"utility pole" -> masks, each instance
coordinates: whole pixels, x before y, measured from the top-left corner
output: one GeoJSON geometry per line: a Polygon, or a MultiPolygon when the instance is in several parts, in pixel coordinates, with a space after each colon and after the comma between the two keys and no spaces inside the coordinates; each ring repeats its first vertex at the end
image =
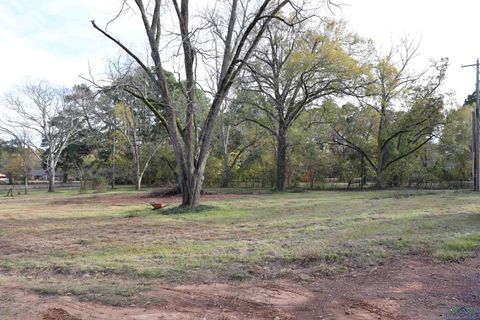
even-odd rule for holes
{"type": "Polygon", "coordinates": [[[479,127],[478,120],[480,116],[480,97],[479,93],[480,89],[480,82],[479,78],[480,68],[480,63],[478,57],[475,64],[466,65],[462,65],[462,67],[476,67],[476,85],[475,96],[476,107],[475,112],[472,113],[472,161],[473,190],[478,192],[479,190],[479,142],[479,127]]]}

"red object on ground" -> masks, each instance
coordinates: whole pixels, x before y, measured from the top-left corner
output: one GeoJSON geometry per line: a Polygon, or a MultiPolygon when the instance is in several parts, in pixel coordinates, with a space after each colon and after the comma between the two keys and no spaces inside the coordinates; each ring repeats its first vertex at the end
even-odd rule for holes
{"type": "Polygon", "coordinates": [[[150,203],[154,209],[161,209],[167,206],[168,204],[157,202],[152,202],[150,203]]]}

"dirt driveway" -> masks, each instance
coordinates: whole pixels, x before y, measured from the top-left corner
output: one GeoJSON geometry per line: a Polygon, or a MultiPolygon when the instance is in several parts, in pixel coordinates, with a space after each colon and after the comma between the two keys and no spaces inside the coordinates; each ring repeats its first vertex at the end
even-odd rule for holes
{"type": "Polygon", "coordinates": [[[168,286],[157,284],[153,286],[154,290],[143,294],[146,304],[122,308],[118,308],[89,303],[81,302],[70,296],[53,297],[36,295],[7,285],[0,288],[2,294],[10,293],[13,303],[19,306],[13,319],[73,320],[78,319],[135,319],[139,320],[168,319],[210,319],[214,320],[241,319],[267,319],[271,320],[292,319],[345,319],[356,320],[381,319],[480,319],[480,256],[460,263],[444,264],[434,264],[425,260],[414,260],[396,261],[380,267],[340,277],[312,279],[306,276],[303,280],[295,281],[286,280],[259,282],[248,282],[224,284],[219,283],[187,286],[168,286]],[[152,305],[148,302],[151,296],[160,297],[162,302],[152,305]]]}

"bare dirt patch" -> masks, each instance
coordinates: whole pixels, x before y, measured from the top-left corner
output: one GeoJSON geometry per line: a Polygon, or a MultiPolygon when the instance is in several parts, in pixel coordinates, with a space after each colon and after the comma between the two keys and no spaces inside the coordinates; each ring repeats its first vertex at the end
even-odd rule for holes
{"type": "Polygon", "coordinates": [[[159,283],[152,285],[152,291],[143,293],[139,304],[128,307],[120,308],[79,301],[71,296],[52,297],[35,295],[17,288],[2,287],[3,293],[9,292],[13,296],[16,306],[28,303],[30,308],[15,308],[25,312],[15,314],[11,319],[81,319],[85,320],[96,319],[153,319],[210,319],[214,320],[261,319],[347,319],[352,320],[389,319],[393,320],[408,319],[453,319],[448,317],[451,307],[467,305],[471,308],[480,308],[480,256],[460,263],[435,264],[430,261],[421,259],[396,261],[370,270],[363,270],[356,273],[334,278],[318,278],[307,281],[295,281],[286,279],[271,281],[222,284],[217,283],[197,285],[166,286],[159,283]],[[152,297],[161,298],[159,303],[150,304],[152,297]]]}
{"type": "Polygon", "coordinates": [[[80,320],[80,319],[71,315],[67,312],[64,310],[60,308],[50,308],[43,313],[42,319],[45,320],[80,320]]]}
{"type": "MultiPolygon", "coordinates": [[[[480,308],[480,232],[480,204],[477,197],[469,193],[394,199],[378,199],[373,206],[370,193],[335,193],[275,194],[267,196],[242,196],[234,201],[219,201],[196,213],[163,215],[151,211],[145,193],[125,193],[34,195],[28,198],[4,199],[0,211],[0,320],[22,319],[41,319],[48,310],[61,308],[70,315],[82,319],[278,319],[418,319],[479,320],[480,308]],[[460,263],[439,264],[432,261],[464,261],[460,263]]],[[[237,196],[211,195],[204,198],[214,200],[237,196]]],[[[179,197],[170,197],[170,201],[180,201],[179,197]]]]}

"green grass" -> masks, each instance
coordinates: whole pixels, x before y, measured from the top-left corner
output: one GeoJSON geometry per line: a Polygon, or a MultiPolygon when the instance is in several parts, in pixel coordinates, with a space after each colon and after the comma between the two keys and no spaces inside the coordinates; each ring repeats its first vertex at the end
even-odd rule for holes
{"type": "MultiPolygon", "coordinates": [[[[41,295],[75,295],[82,301],[95,302],[115,306],[128,306],[133,304],[144,303],[139,296],[147,287],[145,284],[132,281],[126,282],[110,281],[106,280],[92,279],[74,280],[65,278],[64,281],[52,280],[39,280],[24,282],[23,286],[41,295]]],[[[159,303],[162,301],[158,297],[155,302],[159,303]]]]}
{"type": "Polygon", "coordinates": [[[476,250],[480,247],[480,233],[473,233],[469,234],[461,234],[455,237],[444,242],[443,247],[436,252],[436,256],[442,260],[451,261],[457,261],[472,256],[476,250]]]}
{"type": "Polygon", "coordinates": [[[459,261],[474,254],[480,246],[480,200],[477,194],[469,192],[423,192],[405,191],[321,192],[245,194],[225,199],[205,202],[199,210],[189,212],[173,207],[157,211],[140,199],[120,202],[116,197],[135,196],[139,193],[123,190],[112,193],[79,195],[68,192],[49,195],[37,193],[28,196],[0,200],[0,241],[6,244],[0,257],[0,270],[14,279],[32,278],[33,285],[21,284],[41,293],[63,294],[67,293],[113,305],[129,303],[135,294],[145,289],[140,283],[158,279],[163,282],[239,281],[283,277],[296,278],[304,281],[319,276],[340,274],[354,269],[372,267],[390,260],[412,255],[437,261],[459,261]],[[112,281],[122,283],[124,287],[107,289],[112,281]],[[92,280],[74,282],[74,279],[94,279],[103,289],[95,286],[92,280]],[[89,293],[101,292],[100,296],[89,293]],[[128,297],[122,296],[122,290],[128,297]]]}
{"type": "Polygon", "coordinates": [[[470,306],[461,306],[457,305],[452,307],[446,317],[447,320],[466,320],[479,319],[480,317],[480,309],[470,306]]]}

